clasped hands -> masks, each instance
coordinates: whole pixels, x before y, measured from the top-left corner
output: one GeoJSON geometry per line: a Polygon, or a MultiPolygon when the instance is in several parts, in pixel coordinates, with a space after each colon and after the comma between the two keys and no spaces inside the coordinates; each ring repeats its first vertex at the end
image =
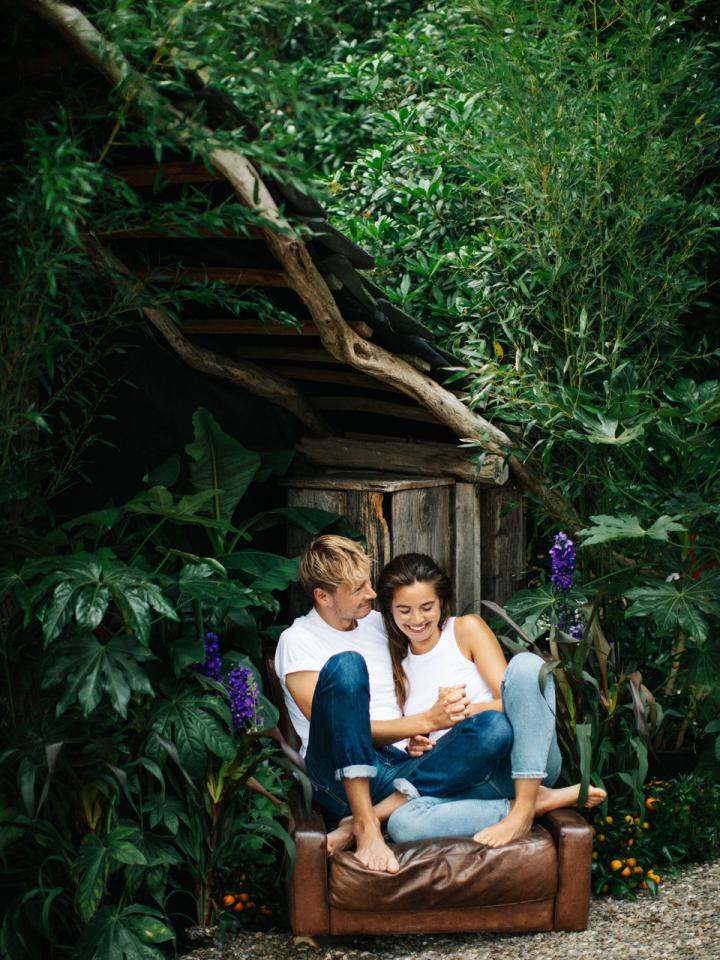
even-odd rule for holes
{"type": "MultiPolygon", "coordinates": [[[[429,732],[448,728],[453,726],[464,719],[469,715],[470,702],[465,692],[465,683],[452,686],[439,688],[437,701],[428,711],[428,717],[430,721],[429,732]]],[[[428,735],[418,734],[408,739],[406,750],[411,757],[418,757],[433,748],[434,743],[428,735]]]]}

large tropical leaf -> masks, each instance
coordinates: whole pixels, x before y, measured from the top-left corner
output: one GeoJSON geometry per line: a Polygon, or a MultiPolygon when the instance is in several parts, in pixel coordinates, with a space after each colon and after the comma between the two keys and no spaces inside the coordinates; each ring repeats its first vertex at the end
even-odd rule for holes
{"type": "Polygon", "coordinates": [[[648,616],[652,618],[660,635],[672,635],[678,627],[702,645],[708,638],[708,622],[705,615],[720,616],[720,605],[715,598],[720,588],[720,577],[707,573],[698,581],[687,579],[633,588],[627,591],[626,597],[633,602],[626,612],[627,617],[648,616]]]}
{"type": "Polygon", "coordinates": [[[198,777],[204,772],[208,751],[223,760],[231,760],[236,754],[236,745],[230,730],[230,717],[228,705],[215,692],[203,690],[188,683],[163,681],[161,688],[164,695],[155,701],[151,721],[151,729],[176,746],[180,762],[191,777],[198,777]]]}
{"type": "Polygon", "coordinates": [[[56,652],[43,678],[43,688],[62,686],[56,710],[58,717],[74,702],[78,701],[86,717],[99,705],[105,693],[113,709],[122,717],[126,717],[131,693],[150,696],[154,693],[149,679],[138,663],[154,659],[154,655],[131,637],[115,637],[103,644],[93,634],[80,634],[65,641],[56,652]]]}
{"type": "Polygon", "coordinates": [[[297,579],[298,558],[287,558],[270,553],[259,551],[244,550],[221,559],[225,566],[231,570],[240,571],[253,577],[251,585],[254,590],[265,591],[284,590],[297,579]]]}
{"type": "Polygon", "coordinates": [[[248,450],[237,441],[223,432],[207,409],[199,408],[193,416],[194,441],[185,448],[192,461],[190,468],[191,481],[198,491],[216,491],[212,498],[214,519],[229,524],[236,507],[260,468],[261,458],[258,453],[248,450]]]}
{"type": "Polygon", "coordinates": [[[77,960],[161,960],[164,955],[159,949],[149,944],[174,939],[171,929],[159,919],[158,913],[149,907],[129,907],[122,911],[117,906],[104,906],[83,931],[77,947],[77,960]]]}
{"type": "Polygon", "coordinates": [[[684,532],[685,528],[676,518],[666,515],[660,516],[649,528],[643,528],[638,519],[630,515],[613,516],[603,515],[591,516],[592,526],[578,532],[578,536],[583,539],[583,546],[587,546],[624,539],[648,538],[668,542],[670,532],[684,532]]]}

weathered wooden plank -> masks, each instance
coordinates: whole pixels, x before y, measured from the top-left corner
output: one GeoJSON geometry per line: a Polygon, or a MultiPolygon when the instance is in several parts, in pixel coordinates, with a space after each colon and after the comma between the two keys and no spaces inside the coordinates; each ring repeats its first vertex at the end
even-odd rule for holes
{"type": "Polygon", "coordinates": [[[133,273],[142,278],[157,282],[173,281],[182,282],[187,280],[200,282],[211,281],[227,282],[239,286],[289,287],[288,277],[281,270],[235,267],[186,266],[136,268],[133,273]]]}
{"type": "Polygon", "coordinates": [[[437,422],[435,416],[428,411],[420,407],[406,406],[401,404],[360,397],[314,396],[310,399],[317,409],[337,411],[365,412],[385,416],[390,416],[402,419],[430,423],[437,422]]]}
{"type": "Polygon", "coordinates": [[[172,184],[185,183],[200,183],[216,181],[225,179],[223,175],[213,170],[209,170],[202,161],[174,161],[161,164],[135,164],[118,166],[111,168],[110,173],[122,179],[131,186],[153,186],[159,173],[164,183],[172,184]]]}
{"type": "Polygon", "coordinates": [[[393,493],[398,491],[453,486],[453,480],[447,477],[422,478],[416,477],[389,477],[369,472],[361,474],[333,472],[319,476],[287,478],[279,481],[279,485],[295,488],[331,490],[373,491],[387,493],[393,493]]]}
{"type": "Polygon", "coordinates": [[[411,442],[396,438],[377,439],[364,434],[362,440],[335,437],[324,439],[309,437],[302,438],[296,448],[314,463],[324,466],[357,469],[382,470],[432,476],[445,475],[470,483],[486,486],[502,485],[507,481],[509,473],[507,466],[501,458],[490,455],[486,456],[479,472],[459,447],[450,444],[411,442]]]}
{"type": "MultiPolygon", "coordinates": [[[[350,526],[363,534],[367,543],[367,550],[372,562],[373,578],[390,558],[390,533],[384,513],[385,495],[382,491],[355,489],[338,489],[298,488],[290,487],[288,494],[288,505],[294,506],[312,507],[337,513],[344,516],[350,526]]],[[[288,550],[290,555],[295,555],[303,551],[311,536],[303,531],[288,527],[288,550]]],[[[311,601],[303,595],[299,587],[295,586],[291,592],[290,604],[293,617],[306,612],[311,601]]]]}
{"type": "Polygon", "coordinates": [[[481,570],[482,599],[504,604],[523,584],[526,562],[525,558],[526,538],[522,493],[515,488],[501,489],[483,490],[481,496],[481,537],[482,541],[481,570]]]}
{"type": "Polygon", "coordinates": [[[456,483],[454,491],[454,561],[455,609],[458,615],[466,613],[482,613],[481,602],[481,529],[480,498],[478,489],[473,483],[456,483]]]}
{"type": "Polygon", "coordinates": [[[380,390],[391,393],[391,388],[368,375],[351,371],[347,368],[327,369],[312,368],[279,362],[273,364],[273,371],[291,380],[345,384],[362,388],[380,390]]]}
{"type": "Polygon", "coordinates": [[[454,492],[451,485],[399,491],[392,496],[392,537],[391,541],[392,555],[409,552],[428,553],[451,577],[453,573],[454,542],[451,507],[454,492]]]}
{"type": "MultiPolygon", "coordinates": [[[[340,498],[336,491],[313,489],[290,488],[288,492],[288,505],[292,507],[299,506],[324,510],[340,514],[340,498]]],[[[312,602],[299,585],[296,583],[291,585],[288,604],[290,619],[305,614],[310,609],[312,602]]],[[[311,537],[306,531],[288,524],[287,531],[287,548],[289,557],[301,554],[311,537]]]]}

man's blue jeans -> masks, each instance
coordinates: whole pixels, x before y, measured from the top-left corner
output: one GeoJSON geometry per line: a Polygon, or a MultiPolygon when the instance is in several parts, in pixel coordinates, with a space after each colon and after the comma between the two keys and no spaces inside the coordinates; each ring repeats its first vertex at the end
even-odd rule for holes
{"type": "Polygon", "coordinates": [[[509,755],[513,741],[512,728],[504,714],[497,711],[486,711],[462,721],[438,741],[433,749],[416,759],[392,746],[376,749],[372,743],[369,712],[370,696],[367,667],[361,655],[354,652],[343,652],[330,658],[320,672],[313,699],[306,765],[318,803],[338,819],[350,812],[341,782],[344,778],[369,777],[371,798],[374,805],[397,790],[412,798],[420,796],[453,797],[481,787],[496,774],[503,759],[509,755]]]}
{"type": "Polygon", "coordinates": [[[435,837],[471,836],[507,816],[514,793],[514,779],[539,779],[544,786],[553,787],[561,772],[561,755],[558,747],[555,724],[555,695],[553,677],[548,675],[544,689],[540,690],[539,675],[544,661],[528,651],[514,656],[506,669],[502,685],[503,709],[514,731],[512,750],[489,779],[462,795],[458,794],[449,800],[443,797],[423,796],[412,800],[393,813],[388,822],[388,833],[394,841],[420,840],[435,837]]]}

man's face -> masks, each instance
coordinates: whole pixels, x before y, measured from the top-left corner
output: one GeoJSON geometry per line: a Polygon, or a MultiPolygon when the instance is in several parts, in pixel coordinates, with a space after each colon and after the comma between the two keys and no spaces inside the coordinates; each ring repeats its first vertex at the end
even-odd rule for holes
{"type": "Polygon", "coordinates": [[[369,579],[347,584],[341,584],[332,592],[316,589],[315,594],[315,599],[322,616],[329,624],[337,629],[347,630],[352,629],[355,621],[364,618],[372,610],[372,601],[377,597],[369,579]]]}

